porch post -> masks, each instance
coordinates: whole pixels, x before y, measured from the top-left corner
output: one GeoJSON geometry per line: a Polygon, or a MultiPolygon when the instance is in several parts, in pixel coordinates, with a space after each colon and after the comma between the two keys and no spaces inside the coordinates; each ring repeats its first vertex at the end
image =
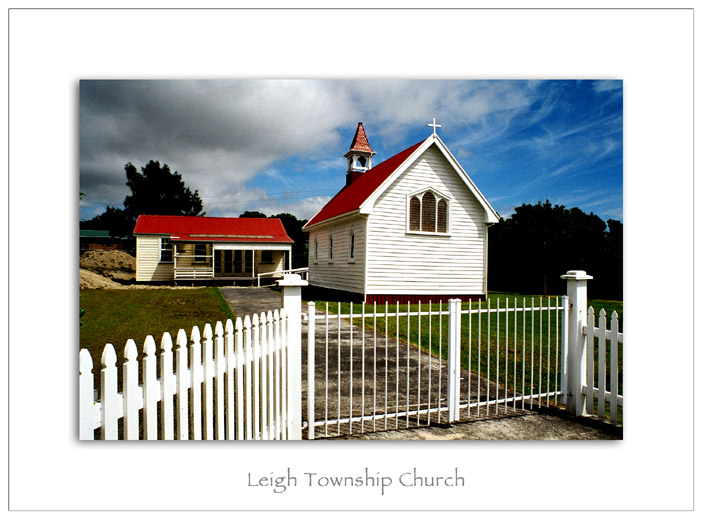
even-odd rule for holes
{"type": "Polygon", "coordinates": [[[585,337],[582,333],[582,328],[585,323],[587,315],[587,281],[593,278],[580,270],[571,270],[560,278],[567,280],[567,344],[564,343],[563,355],[568,357],[565,360],[566,371],[563,376],[566,380],[566,408],[569,413],[578,416],[583,415],[585,411],[585,398],[582,392],[582,387],[586,373],[585,337]]]}
{"type": "Polygon", "coordinates": [[[296,440],[302,439],[302,384],[301,353],[301,324],[302,314],[301,287],[308,285],[307,281],[303,281],[298,274],[285,274],[283,279],[277,282],[282,288],[282,306],[286,311],[288,318],[288,364],[287,369],[288,419],[289,425],[287,439],[296,440]]]}
{"type": "Polygon", "coordinates": [[[460,350],[461,328],[461,299],[449,299],[448,342],[448,402],[449,422],[456,422],[459,418],[460,406],[460,350]]]}

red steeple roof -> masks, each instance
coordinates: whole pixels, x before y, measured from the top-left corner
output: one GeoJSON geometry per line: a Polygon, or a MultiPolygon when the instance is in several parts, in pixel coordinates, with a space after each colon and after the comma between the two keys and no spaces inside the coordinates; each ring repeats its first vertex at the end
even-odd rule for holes
{"type": "Polygon", "coordinates": [[[375,153],[371,148],[368,141],[362,122],[359,122],[357,129],[350,147],[349,151],[358,151],[370,153],[374,155],[375,153]]]}
{"type": "MultiPolygon", "coordinates": [[[[371,196],[380,185],[396,171],[404,162],[424,141],[422,141],[370,169],[351,184],[345,187],[326,204],[304,227],[308,227],[334,217],[359,209],[369,196],[371,196]]],[[[359,122],[359,127],[362,128],[359,122]]]]}

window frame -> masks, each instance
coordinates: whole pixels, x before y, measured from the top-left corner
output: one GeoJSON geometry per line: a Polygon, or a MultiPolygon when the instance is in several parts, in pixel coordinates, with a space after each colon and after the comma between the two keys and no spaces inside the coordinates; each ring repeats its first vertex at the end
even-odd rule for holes
{"type": "Polygon", "coordinates": [[[274,263],[273,256],[273,250],[268,250],[264,249],[260,251],[261,256],[260,257],[260,264],[272,264],[274,263]],[[266,259],[264,257],[264,253],[266,256],[270,254],[270,258],[266,259]]]}
{"type": "Polygon", "coordinates": [[[207,243],[193,243],[193,255],[194,257],[192,262],[200,264],[208,264],[207,249],[207,243]],[[198,247],[204,247],[204,254],[198,254],[198,247]]]}
{"type": "Polygon", "coordinates": [[[349,229],[349,237],[348,260],[349,263],[355,263],[356,258],[355,257],[355,247],[356,249],[355,233],[354,229],[349,229]]]}
{"type": "Polygon", "coordinates": [[[159,263],[170,264],[174,264],[174,245],[172,242],[171,237],[159,237],[159,263]],[[163,257],[164,248],[164,244],[170,245],[170,260],[164,260],[163,257]]]}
{"type": "Polygon", "coordinates": [[[334,261],[334,239],[333,234],[334,233],[330,232],[328,238],[328,263],[333,263],[334,261]]]}
{"type": "Polygon", "coordinates": [[[429,187],[409,194],[408,193],[406,203],[406,233],[411,234],[433,236],[451,236],[451,208],[452,202],[451,198],[435,189],[429,187]],[[430,191],[435,198],[434,217],[434,229],[437,229],[439,224],[439,212],[438,214],[439,203],[442,199],[446,204],[446,231],[442,232],[437,230],[429,231],[422,230],[424,219],[423,197],[430,191]],[[411,201],[416,198],[419,202],[419,230],[411,229],[411,201]]]}

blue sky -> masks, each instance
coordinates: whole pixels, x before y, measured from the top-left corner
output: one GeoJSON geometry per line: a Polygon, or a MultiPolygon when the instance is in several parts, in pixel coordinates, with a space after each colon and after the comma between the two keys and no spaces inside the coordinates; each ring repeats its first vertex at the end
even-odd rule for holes
{"type": "Polygon", "coordinates": [[[80,188],[86,195],[79,208],[82,220],[103,212],[106,205],[121,207],[128,192],[123,166],[130,161],[140,167],[153,158],[179,172],[189,187],[199,190],[208,216],[237,216],[246,210],[268,213],[290,212],[301,218],[310,218],[344,185],[346,162],[342,155],[348,150],[358,121],[362,121],[376,155],[374,165],[425,138],[433,131],[427,125],[435,117],[440,127],[438,133],[498,213],[507,218],[519,204],[546,201],[595,213],[603,219],[623,219],[623,90],[621,81],[538,81],[312,80],[288,81],[269,80],[189,81],[82,81],[80,91],[80,188]]]}

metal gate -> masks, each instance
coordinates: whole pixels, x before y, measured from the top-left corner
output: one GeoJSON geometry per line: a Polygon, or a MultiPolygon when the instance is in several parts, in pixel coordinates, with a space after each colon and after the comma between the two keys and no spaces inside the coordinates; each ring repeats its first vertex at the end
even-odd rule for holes
{"type": "Polygon", "coordinates": [[[310,302],[303,320],[307,325],[306,351],[302,355],[307,358],[306,381],[303,385],[303,415],[307,420],[307,435],[309,439],[406,428],[522,413],[532,408],[556,403],[561,394],[563,330],[567,328],[563,321],[567,300],[566,296],[543,298],[508,298],[461,304],[460,300],[452,300],[447,304],[390,305],[338,303],[319,308],[310,302]]]}

